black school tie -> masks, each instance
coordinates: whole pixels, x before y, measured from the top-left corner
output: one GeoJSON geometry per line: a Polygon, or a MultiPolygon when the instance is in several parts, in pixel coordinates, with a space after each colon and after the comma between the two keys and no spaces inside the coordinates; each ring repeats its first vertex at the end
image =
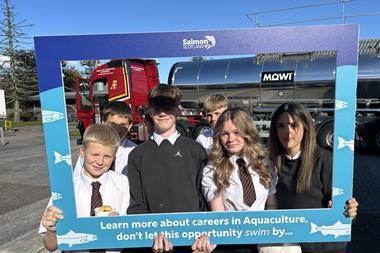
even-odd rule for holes
{"type": "Polygon", "coordinates": [[[98,207],[102,206],[102,198],[100,193],[99,190],[101,183],[97,181],[95,181],[91,183],[92,187],[91,204],[91,216],[95,216],[95,214],[94,209],[98,207]]]}
{"type": "Polygon", "coordinates": [[[166,146],[164,147],[169,147],[173,146],[169,140],[167,139],[163,139],[160,144],[159,146],[161,147],[166,146]]]}
{"type": "Polygon", "coordinates": [[[248,207],[252,206],[252,205],[256,199],[256,195],[254,186],[252,180],[251,175],[246,167],[244,159],[240,158],[238,158],[236,162],[238,164],[239,172],[239,177],[241,181],[243,188],[243,196],[244,202],[248,207]]]}

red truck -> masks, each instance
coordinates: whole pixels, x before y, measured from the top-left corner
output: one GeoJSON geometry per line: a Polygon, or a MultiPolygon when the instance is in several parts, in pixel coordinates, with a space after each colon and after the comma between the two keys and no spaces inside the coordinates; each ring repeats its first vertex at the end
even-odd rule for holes
{"type": "Polygon", "coordinates": [[[130,133],[130,138],[134,141],[142,141],[147,139],[147,130],[144,121],[144,116],[146,112],[147,104],[147,94],[150,89],[160,83],[156,60],[150,59],[121,59],[119,60],[112,60],[95,68],[92,72],[90,80],[78,78],[76,82],[76,115],[78,123],[78,127],[82,137],[85,129],[93,122],[100,123],[100,112],[105,104],[112,101],[121,101],[129,104],[132,110],[132,127],[130,133]]]}

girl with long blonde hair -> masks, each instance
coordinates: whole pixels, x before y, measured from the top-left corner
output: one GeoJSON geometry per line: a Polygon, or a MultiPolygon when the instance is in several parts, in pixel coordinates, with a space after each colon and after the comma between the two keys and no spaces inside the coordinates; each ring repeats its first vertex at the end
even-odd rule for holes
{"type": "Polygon", "coordinates": [[[274,195],[276,182],[274,169],[265,157],[264,151],[260,143],[260,137],[253,123],[251,118],[244,110],[237,108],[230,108],[223,112],[220,116],[214,128],[213,145],[209,158],[209,163],[204,169],[202,182],[203,192],[213,211],[254,210],[262,210],[266,208],[275,208],[275,200],[274,195]],[[253,193],[253,201],[246,201],[246,196],[247,188],[241,174],[245,172],[249,175],[249,188],[253,193]]]}
{"type": "MultiPolygon", "coordinates": [[[[219,117],[214,128],[213,143],[212,149],[209,155],[209,164],[203,169],[202,187],[203,193],[210,206],[212,211],[234,211],[276,209],[276,201],[274,196],[276,184],[276,174],[274,168],[265,156],[264,151],[260,143],[260,137],[253,123],[251,118],[244,110],[237,108],[229,108],[222,113],[219,117]]],[[[203,235],[193,243],[193,249],[197,249],[201,252],[212,252],[215,245],[211,244],[207,236],[203,235]]],[[[247,253],[256,252],[256,245],[234,245],[228,246],[222,246],[222,249],[217,252],[242,252],[247,253]]]]}

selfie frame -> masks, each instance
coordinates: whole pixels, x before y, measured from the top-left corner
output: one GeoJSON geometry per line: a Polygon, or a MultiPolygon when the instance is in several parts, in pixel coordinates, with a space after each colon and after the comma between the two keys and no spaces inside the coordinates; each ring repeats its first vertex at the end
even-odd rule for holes
{"type": "Polygon", "coordinates": [[[63,210],[64,220],[57,222],[57,234],[59,250],[70,250],[110,248],[151,247],[155,233],[163,232],[175,246],[190,245],[201,232],[207,232],[213,244],[238,244],[300,242],[351,241],[351,220],[343,215],[345,202],[352,196],[353,165],[358,51],[358,25],[329,25],[320,26],[197,31],[121,34],[57,36],[38,36],[34,38],[44,132],[51,191],[54,205],[63,210]],[[61,61],[92,59],[152,58],[250,54],[325,51],[336,51],[336,77],[333,161],[333,208],[262,211],[173,213],[168,214],[131,215],[110,217],[99,217],[77,218],[72,177],[71,152],[68,130],[65,99],[61,68],[61,61]],[[57,160],[57,153],[62,158],[57,160]]]}

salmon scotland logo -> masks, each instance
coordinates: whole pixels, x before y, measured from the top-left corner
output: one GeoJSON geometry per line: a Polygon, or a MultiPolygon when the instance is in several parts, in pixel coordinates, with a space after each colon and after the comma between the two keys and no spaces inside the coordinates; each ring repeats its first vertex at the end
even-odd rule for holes
{"type": "Polygon", "coordinates": [[[182,43],[183,47],[183,49],[202,49],[204,48],[208,50],[216,45],[216,40],[214,36],[210,35],[205,35],[205,39],[196,39],[192,38],[188,39],[183,39],[182,43]]]}

